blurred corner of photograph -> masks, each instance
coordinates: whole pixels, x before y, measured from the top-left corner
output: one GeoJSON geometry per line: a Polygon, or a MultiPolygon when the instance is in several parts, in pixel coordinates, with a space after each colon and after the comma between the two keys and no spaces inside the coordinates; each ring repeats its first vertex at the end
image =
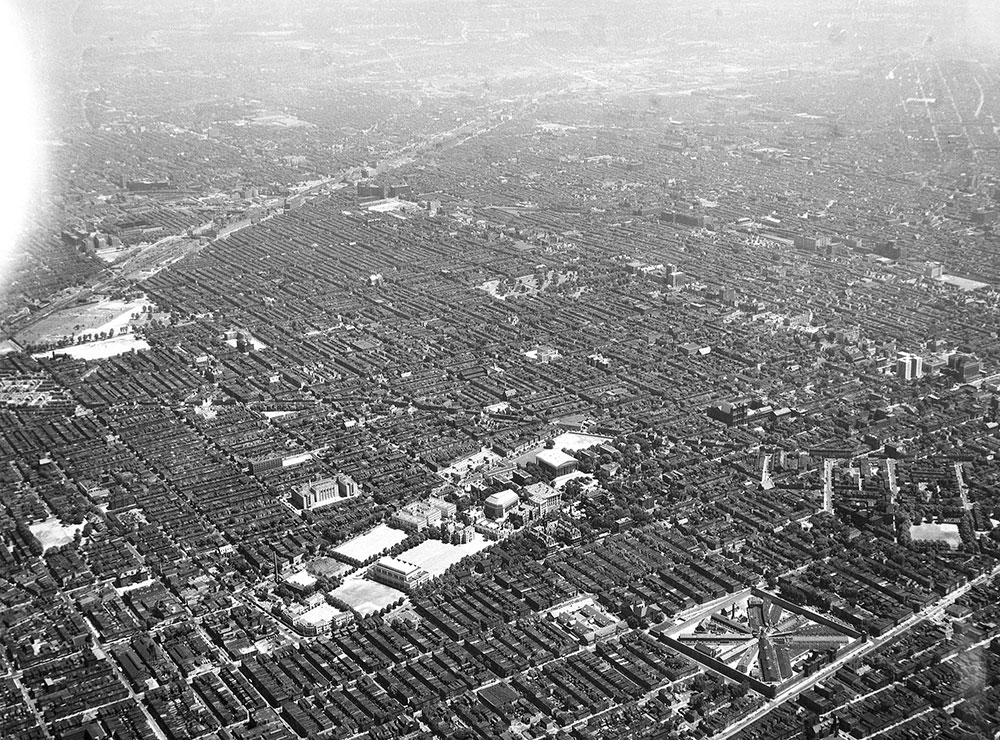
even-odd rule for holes
{"type": "Polygon", "coordinates": [[[43,169],[40,96],[31,51],[32,36],[14,2],[0,3],[0,68],[4,69],[0,77],[0,97],[4,110],[0,118],[0,160],[3,164],[4,175],[0,180],[0,276],[4,275],[12,260],[26,224],[34,193],[40,182],[43,169]]]}

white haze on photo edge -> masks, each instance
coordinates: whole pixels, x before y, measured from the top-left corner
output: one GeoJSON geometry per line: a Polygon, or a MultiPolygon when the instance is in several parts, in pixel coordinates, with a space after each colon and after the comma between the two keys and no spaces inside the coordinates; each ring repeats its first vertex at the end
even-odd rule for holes
{"type": "Polygon", "coordinates": [[[0,0],[0,124],[0,291],[4,291],[9,278],[8,273],[24,229],[27,225],[27,215],[42,179],[43,163],[42,128],[40,97],[33,72],[29,38],[21,19],[10,0],[0,0]]]}

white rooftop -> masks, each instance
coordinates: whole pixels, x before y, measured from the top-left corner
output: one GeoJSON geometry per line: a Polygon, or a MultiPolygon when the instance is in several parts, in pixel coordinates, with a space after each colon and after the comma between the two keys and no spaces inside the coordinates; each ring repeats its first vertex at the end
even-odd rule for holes
{"type": "Polygon", "coordinates": [[[396,558],[387,556],[382,558],[378,561],[378,565],[392,570],[402,575],[408,575],[416,571],[420,570],[420,566],[396,558]]]}
{"type": "Polygon", "coordinates": [[[506,489],[488,497],[485,503],[494,506],[501,506],[503,507],[513,505],[519,502],[519,496],[512,489],[506,489]]]}
{"type": "Polygon", "coordinates": [[[536,482],[525,487],[525,492],[530,496],[546,499],[561,496],[560,492],[550,485],[542,482],[536,482]]]}
{"type": "Polygon", "coordinates": [[[536,454],[536,461],[540,464],[544,464],[556,469],[566,464],[577,462],[575,458],[558,449],[545,449],[536,454]]]}

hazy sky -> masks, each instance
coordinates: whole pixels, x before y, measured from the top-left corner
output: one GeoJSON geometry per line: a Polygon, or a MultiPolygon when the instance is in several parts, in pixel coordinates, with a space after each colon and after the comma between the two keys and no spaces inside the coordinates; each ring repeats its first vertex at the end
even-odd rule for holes
{"type": "MultiPolygon", "coordinates": [[[[44,148],[38,140],[56,138],[58,134],[43,127],[55,108],[53,100],[69,101],[82,90],[101,86],[104,81],[81,74],[79,60],[87,49],[107,55],[140,43],[160,26],[189,27],[199,25],[233,31],[258,26],[269,31],[287,20],[304,29],[312,40],[322,40],[327,28],[333,40],[339,26],[375,22],[371,33],[403,38],[432,29],[455,34],[452,25],[493,27],[498,18],[545,25],[559,15],[586,28],[628,29],[609,36],[627,55],[635,18],[661,18],[665,25],[647,24],[642,28],[670,27],[669,17],[681,22],[693,12],[718,14],[719,19],[758,16],[759,8],[781,9],[790,22],[782,27],[729,24],[728,29],[749,36],[763,29],[772,34],[788,33],[790,42],[802,42],[802,29],[824,28],[828,22],[848,24],[855,17],[924,18],[898,38],[886,27],[887,42],[919,45],[928,34],[939,44],[961,39],[977,43],[976,53],[1000,53],[1000,0],[712,0],[702,5],[685,0],[399,0],[361,2],[354,0],[0,0],[0,95],[7,110],[0,120],[0,154],[6,170],[0,181],[0,267],[11,252],[26,211],[44,172],[44,148]],[[442,26],[416,24],[430,12],[442,16],[442,26]]],[[[706,40],[717,40],[720,28],[704,28],[706,40]]],[[[459,63],[469,47],[458,46],[451,52],[459,63]]],[[[190,47],[194,55],[212,46],[202,41],[190,47]]],[[[570,34],[567,44],[583,43],[570,34]]]]}

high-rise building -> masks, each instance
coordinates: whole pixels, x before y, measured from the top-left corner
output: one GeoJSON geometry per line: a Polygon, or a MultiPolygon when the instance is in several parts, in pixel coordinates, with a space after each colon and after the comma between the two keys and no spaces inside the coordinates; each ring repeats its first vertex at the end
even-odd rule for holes
{"type": "Polygon", "coordinates": [[[912,373],[910,365],[906,357],[897,358],[896,369],[896,376],[905,381],[912,379],[912,373]]]}
{"type": "Polygon", "coordinates": [[[902,258],[904,251],[901,245],[896,242],[889,240],[891,241],[877,244],[875,248],[875,253],[879,256],[894,260],[899,260],[902,258]]]}
{"type": "Polygon", "coordinates": [[[905,381],[917,379],[923,376],[923,357],[907,354],[897,358],[896,369],[896,376],[905,381]]]}
{"type": "Polygon", "coordinates": [[[357,198],[359,202],[363,202],[373,200],[380,200],[385,198],[385,186],[367,182],[357,182],[357,198]]]}
{"type": "Polygon", "coordinates": [[[388,197],[392,198],[393,197],[399,198],[403,200],[412,200],[412,187],[408,184],[401,184],[399,185],[391,185],[388,189],[388,197]]]}
{"type": "Polygon", "coordinates": [[[746,399],[739,399],[731,402],[724,402],[709,408],[707,412],[709,417],[721,421],[730,426],[746,423],[749,409],[749,401],[746,399]]]}
{"type": "Polygon", "coordinates": [[[949,369],[960,381],[967,381],[980,375],[981,371],[981,363],[975,356],[970,354],[957,353],[950,356],[948,362],[949,369]]]}

